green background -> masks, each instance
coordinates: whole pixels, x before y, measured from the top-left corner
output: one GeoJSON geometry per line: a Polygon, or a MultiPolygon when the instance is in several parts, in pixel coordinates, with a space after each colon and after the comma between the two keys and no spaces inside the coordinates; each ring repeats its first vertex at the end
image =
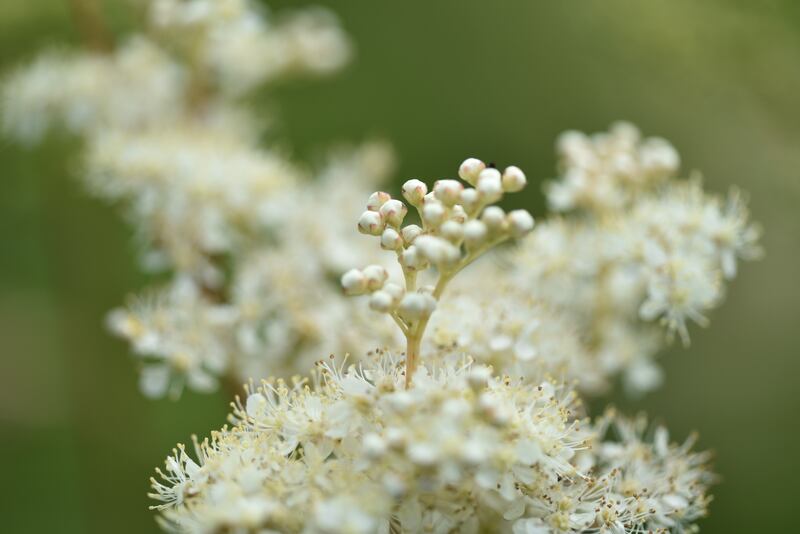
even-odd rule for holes
{"type": "MultiPolygon", "coordinates": [[[[702,170],[709,190],[722,191],[736,183],[751,193],[753,216],[764,224],[767,255],[761,262],[744,266],[708,330],[694,328],[691,348],[674,347],[665,354],[666,386],[641,400],[607,399],[631,411],[642,409],[668,423],[676,438],[699,429],[703,446],[717,450],[716,469],[723,476],[703,532],[793,532],[800,457],[798,443],[800,312],[800,5],[795,1],[602,0],[518,1],[329,1],[358,47],[355,62],[336,78],[314,83],[288,83],[258,97],[260,104],[280,109],[279,132],[301,157],[313,157],[327,142],[383,136],[395,143],[400,162],[397,178],[447,176],[466,155],[521,166],[536,183],[554,174],[553,139],[565,128],[599,131],[615,119],[627,119],[674,142],[683,156],[684,170],[702,170]]],[[[227,398],[187,394],[180,403],[147,401],[137,393],[135,375],[124,344],[110,337],[103,328],[104,313],[147,280],[137,271],[130,231],[113,209],[86,196],[75,178],[81,148],[74,140],[54,139],[31,151],[0,140],[0,522],[2,532],[155,532],[146,496],[148,476],[175,443],[222,425],[227,398]]],[[[0,5],[0,71],[31,57],[45,45],[78,42],[63,0],[1,0],[0,5]]],[[[114,1],[105,6],[115,28],[129,27],[128,12],[114,1]]],[[[541,212],[541,195],[535,182],[523,202],[541,212]]],[[[298,4],[281,0],[274,8],[298,4]]]]}

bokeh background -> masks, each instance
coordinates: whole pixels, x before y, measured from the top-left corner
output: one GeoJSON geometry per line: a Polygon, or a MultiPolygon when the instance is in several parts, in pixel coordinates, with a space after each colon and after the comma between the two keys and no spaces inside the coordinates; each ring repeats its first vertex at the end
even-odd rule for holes
{"type": "MultiPolygon", "coordinates": [[[[520,165],[535,183],[553,176],[555,135],[568,127],[597,132],[616,119],[633,120],[646,132],[672,139],[684,158],[684,171],[702,170],[708,189],[722,191],[736,183],[751,193],[753,216],[765,226],[765,260],[744,266],[708,330],[694,329],[691,348],[674,347],[664,355],[666,387],[642,399],[608,398],[628,411],[644,410],[668,423],[677,439],[699,429],[703,446],[717,450],[716,468],[722,477],[710,517],[700,524],[704,533],[796,532],[800,439],[798,376],[800,372],[800,4],[794,0],[770,1],[742,0],[586,0],[485,2],[478,0],[380,2],[349,0],[325,3],[338,13],[357,46],[356,61],[337,78],[311,83],[288,83],[259,96],[259,105],[279,109],[278,132],[301,158],[313,158],[329,142],[383,136],[394,143],[400,160],[397,178],[451,176],[465,155],[520,165]]],[[[137,391],[135,375],[126,347],[103,331],[103,314],[147,280],[137,271],[131,231],[113,209],[87,197],[76,180],[79,145],[62,137],[30,151],[0,140],[0,532],[156,532],[152,514],[147,511],[148,476],[174,444],[221,425],[228,407],[226,397],[186,394],[180,403],[146,401],[137,391]]],[[[1,0],[0,5],[0,72],[25,60],[47,45],[78,43],[65,0],[1,0]]],[[[113,26],[122,32],[132,24],[123,0],[108,0],[104,8],[113,26]]],[[[537,183],[520,202],[543,211],[537,183]]],[[[275,9],[299,4],[283,0],[270,3],[275,9]]]]}

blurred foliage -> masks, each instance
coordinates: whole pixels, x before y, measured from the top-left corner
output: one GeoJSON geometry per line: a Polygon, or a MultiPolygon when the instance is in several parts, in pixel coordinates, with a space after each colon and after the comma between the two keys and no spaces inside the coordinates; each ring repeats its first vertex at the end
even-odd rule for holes
{"type": "MultiPolygon", "coordinates": [[[[700,429],[703,445],[717,450],[717,470],[723,476],[703,532],[791,532],[800,433],[795,418],[800,402],[794,379],[800,369],[800,336],[798,332],[800,252],[800,4],[794,1],[590,0],[482,2],[474,0],[384,2],[352,0],[326,3],[339,14],[358,47],[356,62],[334,80],[286,84],[257,98],[264,111],[279,110],[279,120],[271,135],[292,147],[299,157],[314,158],[328,142],[382,136],[395,143],[401,164],[396,178],[450,176],[466,155],[520,165],[534,181],[554,173],[553,139],[563,129],[602,130],[613,120],[625,118],[674,142],[684,157],[684,170],[701,170],[710,189],[722,192],[735,183],[751,193],[753,214],[765,227],[766,260],[745,266],[709,330],[694,329],[692,347],[666,353],[667,386],[644,399],[609,399],[630,412],[642,409],[667,422],[677,438],[700,429]]],[[[56,139],[37,149],[25,150],[1,140],[0,253],[0,448],[4,460],[0,504],[4,532],[155,532],[146,496],[148,475],[175,443],[221,425],[228,405],[225,396],[186,395],[180,403],[146,401],[138,394],[128,349],[103,331],[103,314],[146,280],[137,270],[131,233],[112,208],[88,198],[77,182],[80,149],[73,140],[56,139]]],[[[0,71],[29,58],[44,46],[78,42],[64,0],[3,0],[0,4],[0,71]]],[[[124,0],[106,0],[105,9],[117,30],[132,26],[124,0]]],[[[541,197],[535,184],[524,201],[542,211],[541,197]]],[[[275,9],[297,4],[285,0],[270,3],[275,9]]]]}

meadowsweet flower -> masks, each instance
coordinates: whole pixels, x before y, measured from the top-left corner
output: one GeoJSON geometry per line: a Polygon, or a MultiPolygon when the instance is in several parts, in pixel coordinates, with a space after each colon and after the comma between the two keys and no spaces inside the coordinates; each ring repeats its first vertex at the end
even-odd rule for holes
{"type": "Polygon", "coordinates": [[[52,128],[62,128],[73,134],[82,135],[104,128],[137,128],[157,121],[162,122],[176,117],[183,105],[182,98],[188,81],[182,66],[174,61],[151,40],[141,36],[131,38],[112,54],[92,52],[52,51],[43,53],[29,65],[17,69],[4,82],[1,95],[3,118],[3,128],[8,135],[26,144],[35,144],[52,128]]]}
{"type": "Polygon", "coordinates": [[[487,262],[447,299],[442,295],[454,276],[490,248],[521,232],[501,209],[488,205],[497,195],[478,191],[478,204],[468,211],[451,200],[460,197],[460,187],[440,180],[429,194],[418,182],[406,183],[404,191],[424,223],[408,231],[401,229],[403,208],[385,192],[374,193],[367,201],[367,213],[384,214],[396,236],[410,235],[395,252],[403,277],[395,281],[381,264],[346,271],[340,279],[347,294],[369,294],[369,308],[392,317],[406,341],[405,354],[380,349],[356,364],[320,361],[310,379],[270,379],[248,387],[245,400],[237,399],[228,426],[195,447],[197,462],[179,445],[151,483],[162,525],[171,531],[410,532],[484,531],[525,533],[600,532],[634,533],[657,529],[687,531],[706,511],[708,486],[713,480],[706,467],[708,455],[691,451],[692,442],[670,446],[665,430],[658,428],[652,441],[644,440],[645,419],[628,421],[610,412],[595,424],[585,418],[575,391],[546,375],[555,371],[586,386],[595,374],[604,379],[602,359],[590,356],[567,314],[512,289],[498,297],[495,285],[481,282],[492,269],[487,262]],[[463,233],[446,227],[451,224],[480,223],[483,242],[462,248],[463,233]],[[434,223],[424,210],[435,204],[442,214],[434,223]],[[590,378],[568,374],[582,368],[590,378]],[[408,255],[421,256],[427,263],[409,260],[408,255]],[[431,340],[422,341],[430,322],[431,340]],[[505,370],[495,375],[492,364],[505,370]]]}
{"type": "Polygon", "coordinates": [[[157,36],[194,68],[208,74],[206,82],[214,84],[221,92],[235,96],[248,91],[257,86],[293,73],[327,74],[338,69],[350,58],[350,46],[333,13],[320,8],[302,10],[280,17],[274,17],[250,0],[151,0],[149,8],[149,18],[157,36]]]}
{"type": "Polygon", "coordinates": [[[169,126],[132,132],[122,130],[108,131],[93,137],[89,143],[86,164],[88,185],[95,194],[112,201],[121,201],[128,207],[130,219],[136,224],[149,249],[164,256],[168,266],[183,271],[195,270],[195,266],[204,267],[209,256],[230,252],[244,238],[263,232],[273,213],[282,190],[294,187],[299,173],[283,158],[257,148],[234,132],[203,122],[179,122],[169,126]]]}
{"type": "Polygon", "coordinates": [[[147,397],[179,396],[184,386],[199,391],[212,391],[216,389],[219,379],[228,366],[230,355],[225,341],[231,334],[237,317],[236,310],[230,306],[216,303],[205,297],[191,280],[183,278],[177,280],[170,286],[158,292],[135,298],[129,307],[112,311],[108,318],[110,328],[118,335],[128,340],[143,364],[140,376],[140,389],[147,397]]]}

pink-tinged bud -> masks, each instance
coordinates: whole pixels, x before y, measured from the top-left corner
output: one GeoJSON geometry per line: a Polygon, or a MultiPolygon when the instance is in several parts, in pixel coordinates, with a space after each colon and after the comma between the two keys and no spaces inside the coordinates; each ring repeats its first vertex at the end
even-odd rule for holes
{"type": "Polygon", "coordinates": [[[471,185],[475,186],[477,182],[479,174],[487,167],[481,160],[474,158],[468,158],[459,166],[459,177],[471,185]]]}
{"type": "Polygon", "coordinates": [[[354,296],[356,295],[360,295],[366,292],[367,288],[367,279],[363,272],[357,269],[351,269],[343,274],[341,278],[341,285],[345,293],[345,294],[354,296]]]}
{"type": "Polygon", "coordinates": [[[391,200],[391,196],[385,192],[373,192],[370,196],[367,202],[367,210],[372,211],[378,211],[387,201],[391,200]]]}
{"type": "Polygon", "coordinates": [[[398,200],[392,199],[383,204],[380,209],[380,213],[385,221],[388,225],[396,228],[400,226],[408,210],[404,203],[398,200]]]}
{"type": "Polygon", "coordinates": [[[406,246],[411,245],[416,238],[423,233],[422,228],[415,224],[411,224],[406,226],[401,230],[401,234],[403,239],[406,246]]]}
{"type": "Polygon", "coordinates": [[[404,240],[396,230],[391,228],[387,228],[381,236],[381,247],[385,250],[397,250],[403,246],[404,240]]]}
{"type": "Polygon", "coordinates": [[[442,202],[446,206],[450,207],[458,202],[460,195],[464,188],[462,184],[456,180],[444,179],[446,180],[438,180],[434,185],[434,191],[436,198],[442,202]]]}
{"type": "Polygon", "coordinates": [[[381,213],[374,211],[364,211],[358,221],[358,228],[359,232],[369,235],[377,236],[381,235],[385,227],[385,223],[381,213]]]}
{"type": "Polygon", "coordinates": [[[413,179],[405,182],[402,188],[402,194],[411,205],[416,206],[419,204],[428,192],[426,184],[418,179],[413,179]]]}
{"type": "Polygon", "coordinates": [[[382,266],[376,265],[369,265],[363,269],[363,273],[366,279],[367,290],[374,291],[381,289],[388,278],[388,272],[382,266]]]}

